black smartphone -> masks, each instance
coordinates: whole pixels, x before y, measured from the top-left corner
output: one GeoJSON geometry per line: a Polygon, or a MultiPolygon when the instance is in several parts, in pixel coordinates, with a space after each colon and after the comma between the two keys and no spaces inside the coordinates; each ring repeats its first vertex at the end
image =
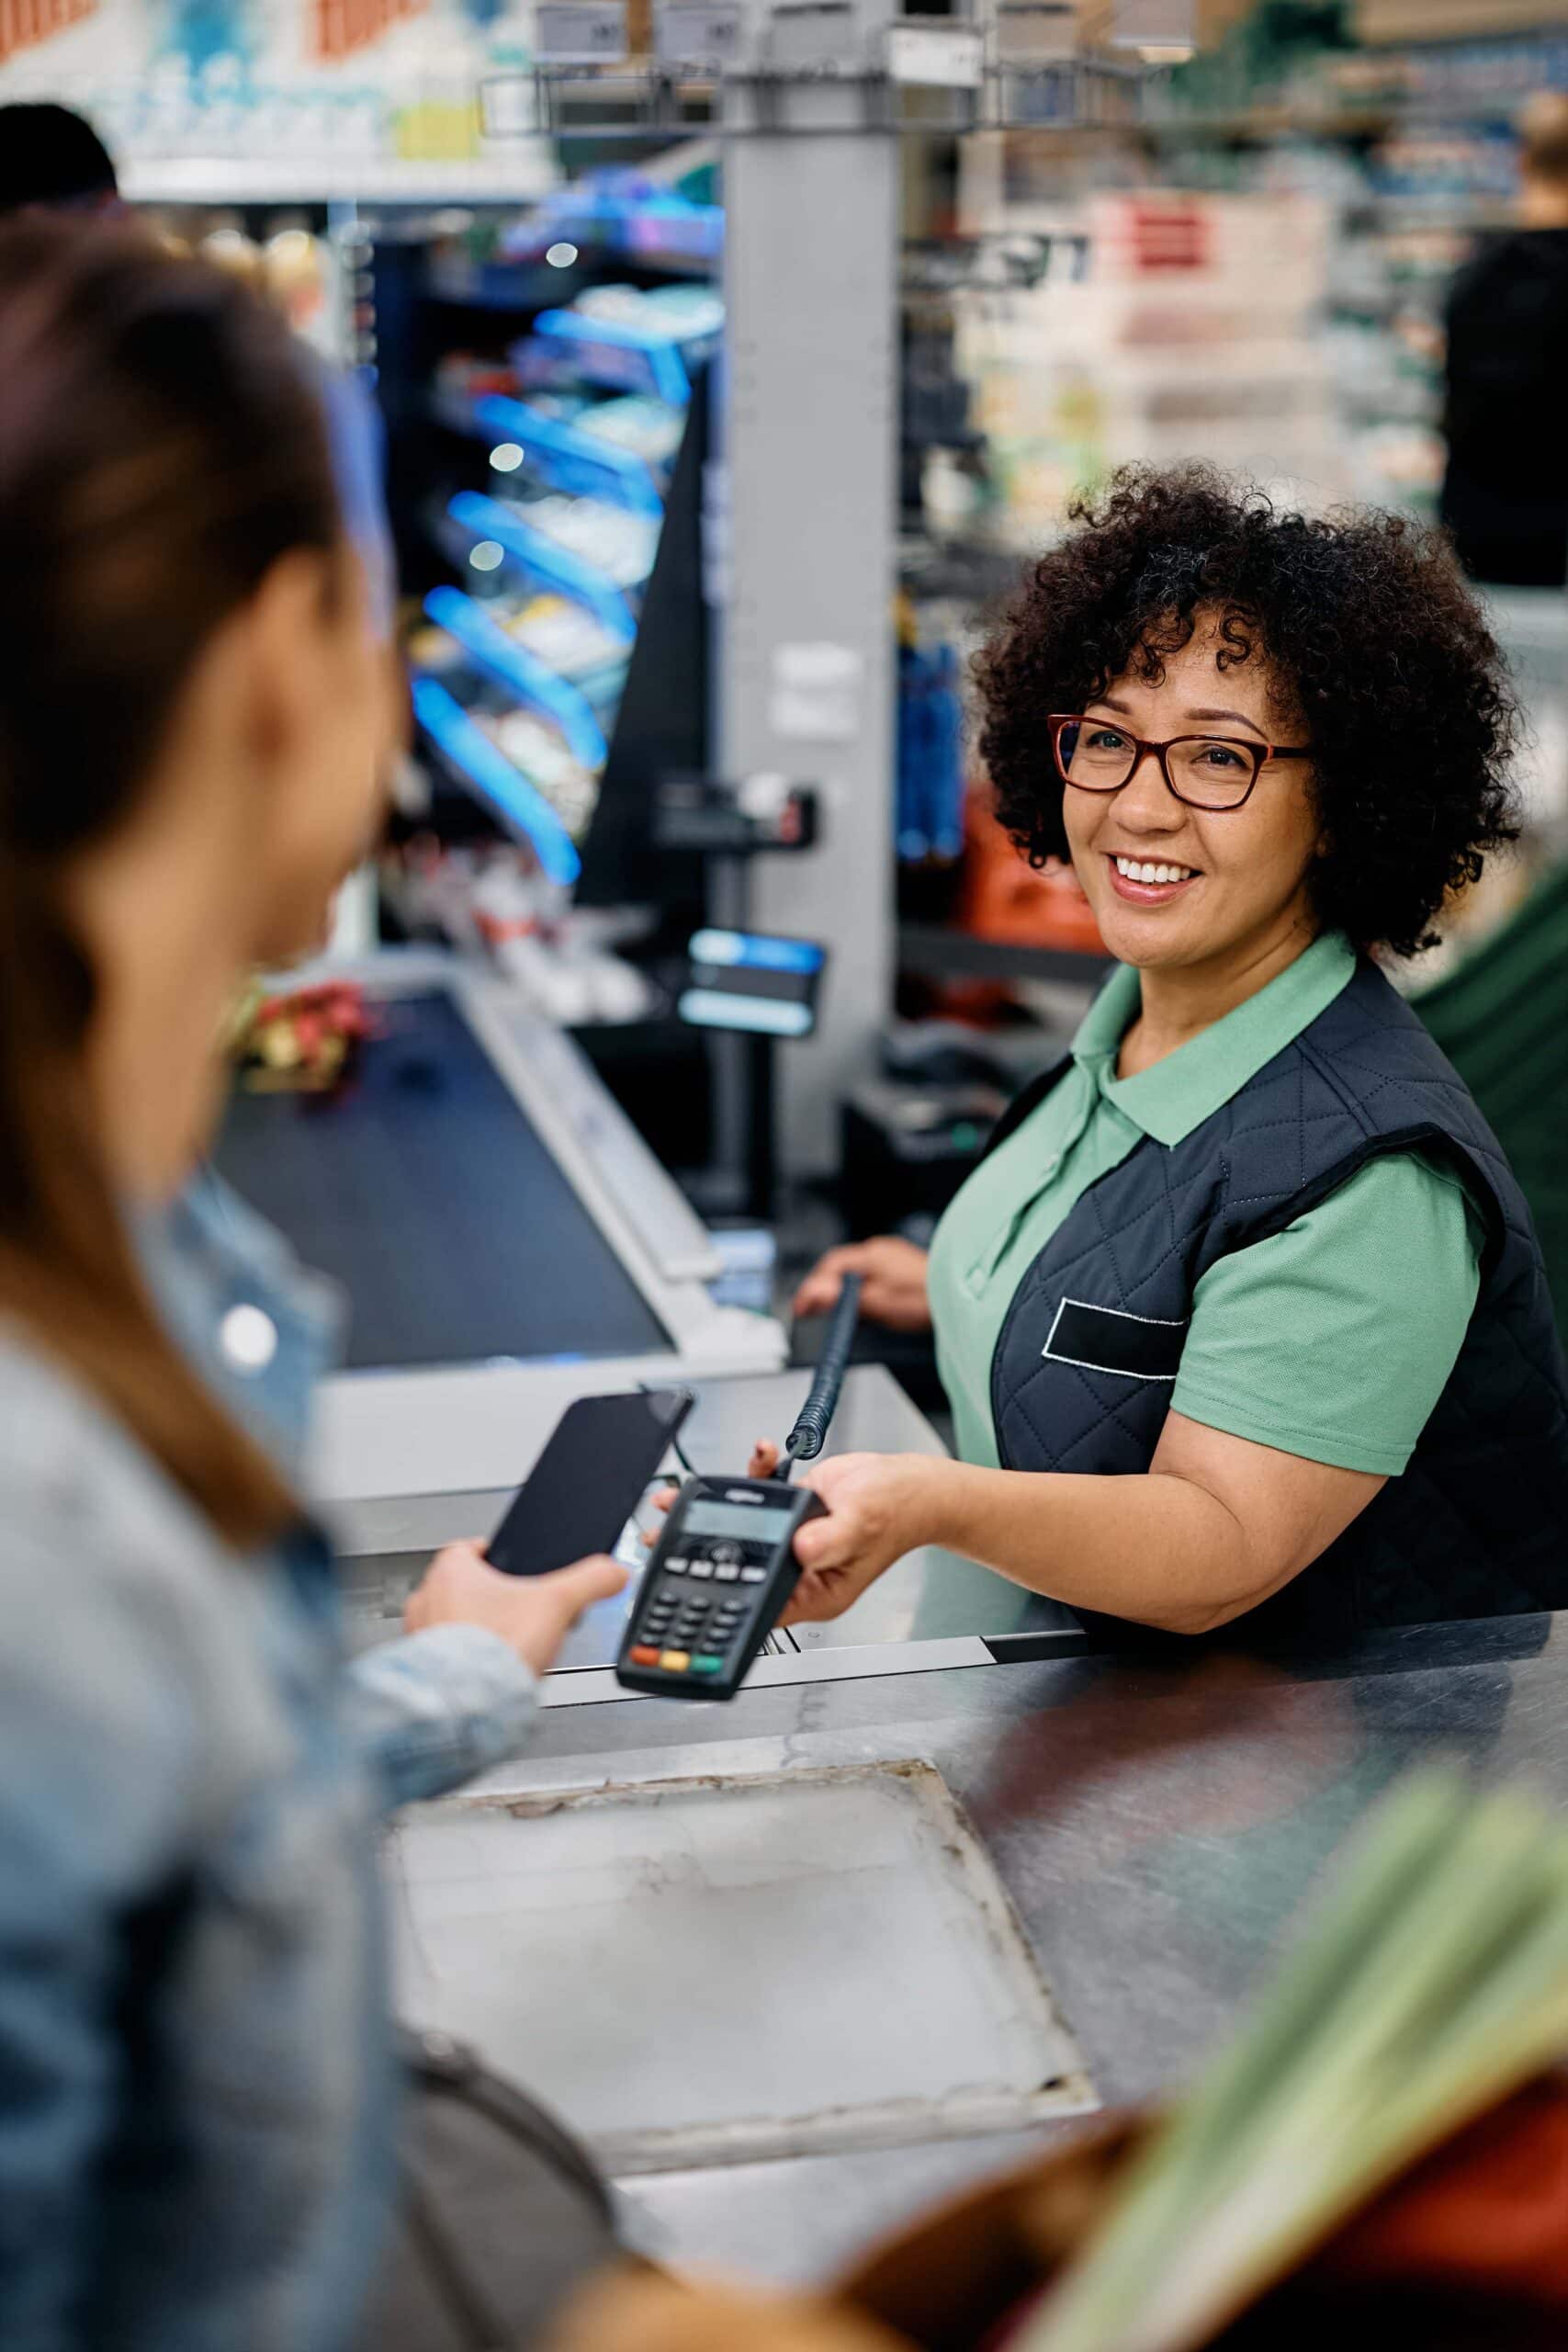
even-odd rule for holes
{"type": "Polygon", "coordinates": [[[693,1394],[686,1389],[660,1389],[580,1398],[567,1408],[488,1547],[490,1564],[507,1574],[531,1576],[547,1573],[590,1554],[611,1552],[693,1406],[693,1394]]]}

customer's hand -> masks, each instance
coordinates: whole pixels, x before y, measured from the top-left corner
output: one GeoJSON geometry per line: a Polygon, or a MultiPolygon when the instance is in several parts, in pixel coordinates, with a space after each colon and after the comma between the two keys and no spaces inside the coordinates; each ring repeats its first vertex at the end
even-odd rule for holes
{"type": "Polygon", "coordinates": [[[548,1575],[523,1577],[503,1574],[490,1565],[478,1543],[457,1543],[446,1547],[437,1555],[406,1603],[403,1623],[409,1634],[448,1623],[474,1624],[498,1634],[536,1674],[546,1672],[553,1663],[565,1636],[584,1610],[622,1591],[627,1580],[627,1569],[605,1555],[592,1555],[548,1575]]]}
{"type": "Polygon", "coordinates": [[[862,1278],[861,1312],[865,1319],[898,1331],[914,1332],[930,1329],[931,1321],[927,1285],[928,1252],[895,1236],[885,1236],[829,1250],[800,1285],[792,1306],[796,1317],[828,1313],[838,1302],[845,1275],[857,1272],[862,1278]]]}
{"type": "Polygon", "coordinates": [[[804,1571],[780,1622],[785,1623],[837,1618],[892,1564],[922,1543],[931,1541],[934,1491],[947,1464],[939,1458],[910,1454],[849,1453],[815,1463],[800,1482],[812,1487],[826,1506],[827,1515],[807,1520],[795,1532],[794,1549],[804,1571]]]}

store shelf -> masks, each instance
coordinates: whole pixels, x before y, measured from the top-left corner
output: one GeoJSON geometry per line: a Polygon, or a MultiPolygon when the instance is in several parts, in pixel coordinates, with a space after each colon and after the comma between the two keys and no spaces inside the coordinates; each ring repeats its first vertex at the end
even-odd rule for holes
{"type": "Polygon", "coordinates": [[[1043,946],[1019,942],[998,940],[942,927],[907,924],[898,928],[897,962],[901,970],[939,978],[1034,979],[1097,986],[1114,960],[1103,953],[1043,946]]]}
{"type": "Polygon", "coordinates": [[[515,260],[525,263],[557,241],[567,241],[618,255],[643,266],[682,271],[718,261],[723,252],[724,225],[721,207],[691,203],[675,195],[623,197],[600,188],[565,190],[544,208],[526,251],[510,238],[515,260]]]}
{"type": "Polygon", "coordinates": [[[573,842],[547,800],[505,756],[437,680],[421,674],[412,681],[412,696],[416,722],[434,747],[512,835],[531,848],[547,879],[565,888],[576,883],[581,863],[573,842]]]}
{"type": "MultiPolygon", "coordinates": [[[[422,437],[432,453],[420,521],[446,561],[423,605],[421,748],[515,832],[530,834],[542,799],[581,855],[580,883],[591,904],[624,903],[640,888],[643,744],[680,769],[705,768],[706,703],[701,689],[707,617],[700,600],[700,497],[708,415],[702,357],[716,337],[723,304],[709,283],[673,288],[617,266],[609,234],[589,240],[583,218],[598,202],[558,188],[549,202],[459,242],[439,220],[399,263],[398,288],[451,295],[535,288],[535,304],[519,303],[502,361],[493,336],[470,345],[460,312],[420,311],[399,353],[406,398],[444,429],[422,437]],[[440,352],[441,335],[464,338],[440,352]]],[[[634,244],[640,210],[692,212],[639,191],[635,202],[599,209],[634,244]]]]}
{"type": "Polygon", "coordinates": [[[536,199],[556,185],[557,168],[547,141],[509,142],[504,152],[460,161],[418,162],[347,153],[275,158],[186,157],[129,163],[121,173],[121,188],[128,201],[138,204],[408,203],[446,202],[498,205],[536,199]]]}
{"type": "Polygon", "coordinates": [[[582,433],[565,421],[541,416],[523,402],[494,394],[479,396],[473,405],[473,430],[499,441],[512,440],[521,446],[531,470],[551,487],[570,494],[600,498],[650,516],[662,514],[662,499],[647,463],[634,453],[582,433]]]}
{"type": "Polygon", "coordinates": [[[585,560],[553,542],[530,526],[518,511],[480,493],[464,492],[452,498],[446,512],[453,522],[476,540],[493,539],[513,563],[541,587],[582,605],[609,634],[629,647],[636,635],[635,616],[623,591],[585,560]]]}
{"type": "Polygon", "coordinates": [[[489,395],[451,390],[438,386],[428,395],[428,413],[450,432],[467,438],[493,440],[493,436],[479,422],[476,412],[479,399],[489,395]]]}
{"type": "Polygon", "coordinates": [[[536,269],[512,266],[500,268],[489,264],[481,270],[461,272],[446,268],[433,274],[424,290],[425,300],[457,309],[492,311],[521,321],[547,302],[559,300],[559,274],[542,266],[536,269]]]}
{"type": "Polygon", "coordinates": [[[503,686],[523,706],[547,719],[558,729],[573,756],[586,768],[599,770],[608,756],[604,737],[589,702],[575,685],[557,674],[502,629],[475,601],[456,588],[441,587],[432,591],[423,603],[426,616],[462,646],[479,670],[503,686]]]}
{"type": "Polygon", "coordinates": [[[648,395],[681,407],[690,398],[690,379],[680,345],[672,339],[652,337],[616,322],[591,317],[572,311],[558,310],[541,313],[533,326],[536,347],[549,359],[570,368],[579,379],[615,390],[648,395]]]}

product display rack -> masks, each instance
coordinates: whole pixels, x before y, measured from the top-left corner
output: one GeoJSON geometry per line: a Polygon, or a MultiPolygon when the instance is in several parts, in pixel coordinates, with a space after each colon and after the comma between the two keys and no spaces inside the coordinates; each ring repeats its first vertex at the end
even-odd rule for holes
{"type": "Polygon", "coordinates": [[[646,835],[650,788],[666,763],[698,772],[706,764],[706,614],[696,537],[707,401],[696,396],[718,343],[722,305],[710,289],[672,277],[669,265],[684,250],[707,258],[722,240],[718,209],[656,194],[642,203],[593,186],[567,191],[492,235],[487,251],[437,249],[424,268],[423,344],[436,354],[433,383],[411,387],[418,364],[398,369],[391,406],[423,410],[418,482],[410,485],[424,545],[407,568],[424,589],[410,649],[421,740],[439,775],[470,790],[506,833],[534,848],[542,871],[594,901],[648,896],[649,874],[627,870],[646,835]],[[703,689],[682,710],[675,741],[637,683],[637,645],[645,629],[703,689]],[[471,359],[438,350],[463,313],[487,313],[493,358],[471,359]]]}

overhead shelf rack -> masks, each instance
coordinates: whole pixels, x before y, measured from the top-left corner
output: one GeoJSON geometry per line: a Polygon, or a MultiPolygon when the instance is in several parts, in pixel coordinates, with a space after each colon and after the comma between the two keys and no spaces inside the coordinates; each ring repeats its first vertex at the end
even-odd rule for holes
{"type": "MultiPolygon", "coordinates": [[[[594,903],[617,903],[638,887],[651,776],[702,768],[706,759],[706,615],[702,600],[700,505],[707,428],[705,363],[719,343],[724,306],[708,283],[636,288],[611,277],[565,306],[563,287],[536,312],[521,301],[527,329],[500,361],[466,362],[425,392],[429,413],[490,456],[487,480],[446,440],[425,525],[457,578],[424,597],[423,618],[440,635],[416,639],[421,729],[448,772],[535,847],[547,838],[558,879],[573,872],[560,842],[563,832],[581,861],[575,876],[594,903]],[[538,832],[539,800],[552,814],[554,837],[538,832]]],[[[537,294],[551,271],[534,265],[590,219],[622,243],[664,240],[676,221],[710,250],[719,236],[716,210],[660,195],[597,187],[562,194],[511,230],[504,257],[482,263],[485,282],[511,269],[537,294]]]]}
{"type": "Polygon", "coordinates": [[[558,729],[573,757],[588,769],[600,769],[607,757],[607,743],[591,704],[575,684],[553,671],[507,634],[473,599],[453,587],[439,587],[425,596],[425,615],[461,646],[477,667],[506,689],[519,705],[549,720],[558,729]]]}
{"type": "Polygon", "coordinates": [[[412,161],[355,152],[250,158],[209,154],[128,161],[120,174],[121,194],[132,204],[249,205],[339,203],[353,205],[507,204],[536,201],[554,189],[558,169],[547,139],[487,143],[483,153],[460,160],[412,161]]]}
{"type": "Polygon", "coordinates": [[[581,869],[578,851],[556,813],[537,788],[513,764],[440,683],[427,674],[412,681],[412,696],[416,721],[431,744],[493,813],[507,831],[531,848],[547,879],[564,888],[576,883],[581,869]]]}
{"type": "Polygon", "coordinates": [[[652,516],[662,513],[662,499],[648,463],[636,453],[579,430],[568,422],[541,415],[525,403],[501,395],[480,395],[472,405],[473,429],[521,447],[530,469],[550,486],[569,494],[602,498],[652,516]]]}
{"type": "Polygon", "coordinates": [[[878,133],[924,135],[1018,128],[1140,129],[1148,91],[1164,90],[1168,69],[1135,56],[1000,58],[980,28],[941,17],[917,17],[890,23],[858,53],[820,64],[761,62],[721,74],[632,58],[538,62],[530,73],[492,76],[479,87],[484,123],[492,139],[545,133],[553,139],[739,139],[803,130],[814,137],[878,133]],[[842,101],[829,118],[815,101],[827,91],[842,101]],[[804,92],[813,102],[798,119],[794,101],[804,92]]]}
{"type": "Polygon", "coordinates": [[[553,243],[567,240],[652,266],[687,268],[717,261],[723,251],[724,218],[721,207],[694,203],[675,194],[626,196],[591,186],[570,187],[553,196],[504,240],[506,258],[523,262],[543,255],[553,243]]]}
{"type": "Polygon", "coordinates": [[[629,647],[636,636],[636,619],[624,591],[585,559],[550,540],[528,523],[522,511],[481,493],[462,491],[450,501],[447,511],[452,521],[477,541],[494,541],[513,565],[539,588],[568,597],[586,608],[612,638],[629,647]]]}
{"type": "Polygon", "coordinates": [[[679,408],[690,398],[691,381],[681,341],[674,335],[658,336],[615,321],[567,310],[540,312],[528,345],[520,347],[513,359],[521,374],[548,377],[559,370],[601,387],[656,398],[679,408]]]}

